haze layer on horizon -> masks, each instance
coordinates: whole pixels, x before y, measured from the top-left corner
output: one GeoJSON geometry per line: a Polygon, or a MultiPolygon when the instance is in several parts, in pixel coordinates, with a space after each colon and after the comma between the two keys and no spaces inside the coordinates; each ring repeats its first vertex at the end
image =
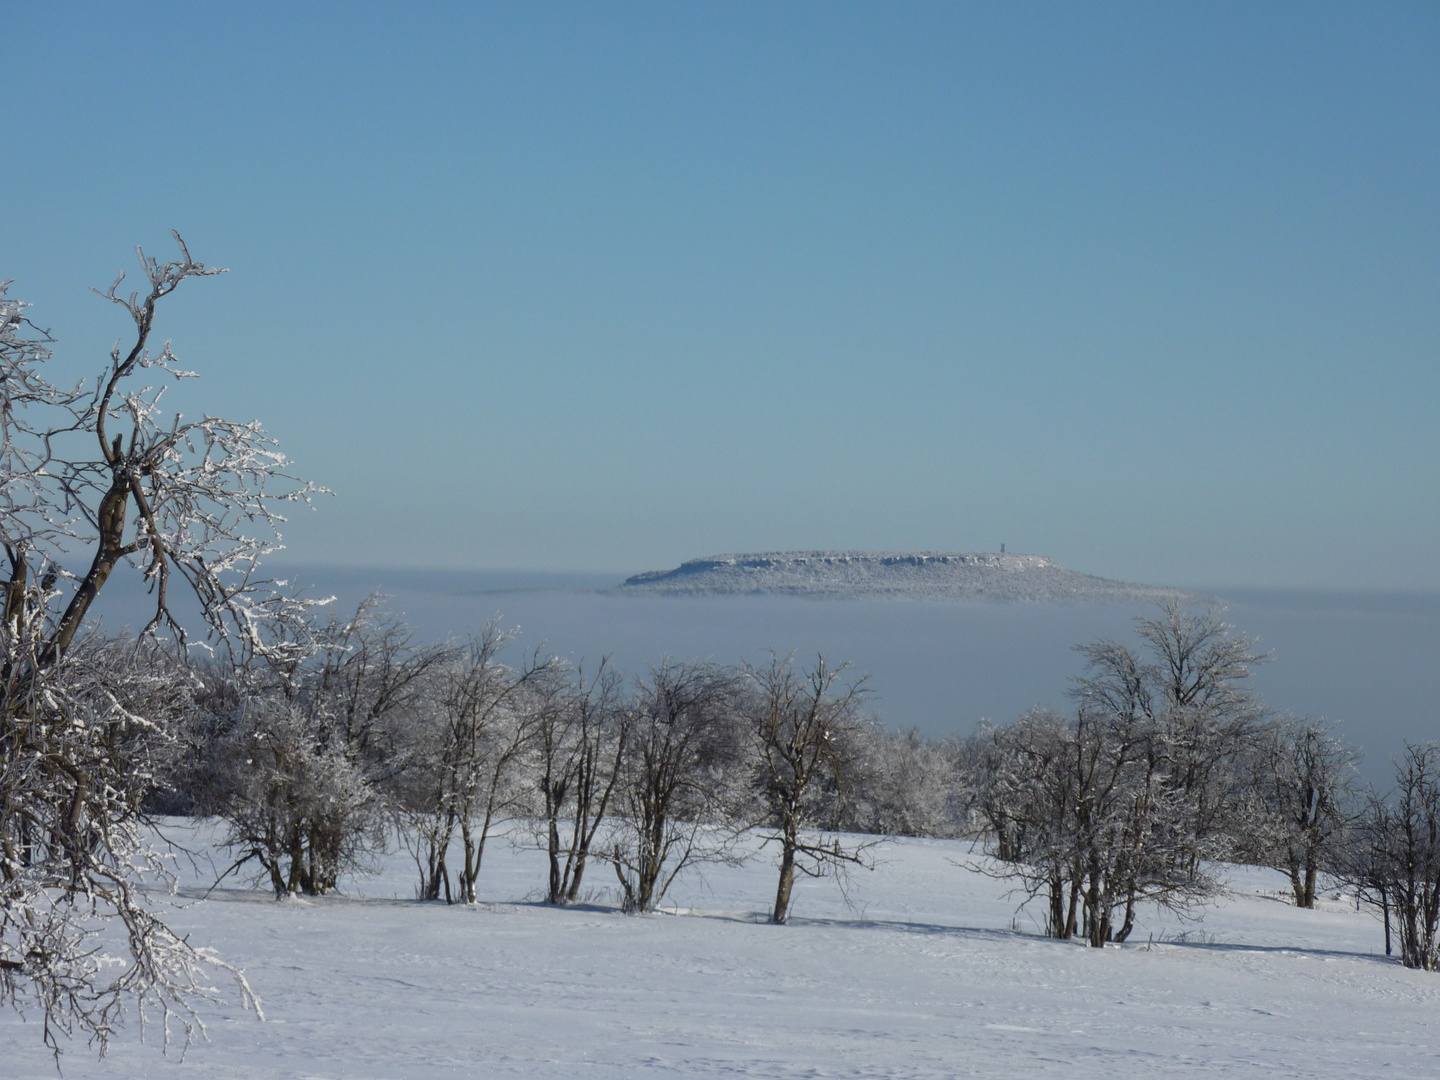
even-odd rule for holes
{"type": "Polygon", "coordinates": [[[202,378],[175,387],[167,408],[261,418],[305,475],[336,492],[288,525],[286,558],[300,563],[421,569],[495,567],[636,573],[715,553],[816,548],[1031,552],[1106,578],[1177,586],[1440,590],[1440,201],[1440,9],[1431,4],[726,5],[221,7],[158,3],[136,10],[98,4],[30,5],[7,12],[8,59],[0,81],[17,132],[0,274],[57,338],[57,361],[68,378],[95,374],[124,323],[88,286],[107,287],[137,241],[164,259],[172,226],[226,277],[188,283],[162,306],[158,332],[202,378]]]}

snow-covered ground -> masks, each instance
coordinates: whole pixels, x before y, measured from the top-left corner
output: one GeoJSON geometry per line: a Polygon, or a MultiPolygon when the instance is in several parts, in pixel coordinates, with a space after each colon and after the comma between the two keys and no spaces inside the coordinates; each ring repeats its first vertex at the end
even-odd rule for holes
{"type": "MultiPolygon", "coordinates": [[[[264,1023],[232,1007],[207,1011],[211,1041],[193,1046],[183,1063],[127,1030],[101,1063],[80,1043],[63,1058],[65,1077],[952,1077],[1138,1077],[1224,1074],[1275,1077],[1440,1076],[1440,976],[1407,971],[1383,956],[1379,922],[1332,897],[1315,913],[1287,906],[1278,874],[1232,867],[1229,896],[1194,923],[1148,911],[1131,944],[1102,951],[1045,939],[1000,882],[957,864],[971,860],[967,844],[905,839],[883,847],[880,868],[851,879],[848,905],[832,881],[797,882],[794,923],[780,928],[763,922],[775,883],[768,857],[680,881],[661,914],[631,918],[615,911],[602,867],[593,868],[594,903],[555,910],[534,902],[545,872],[541,855],[497,845],[486,858],[480,906],[414,903],[412,871],[402,854],[385,858],[379,875],[347,882],[345,897],[277,903],[262,892],[223,887],[202,901],[210,828],[177,824],[173,832],[202,853],[202,871],[187,871],[172,923],[243,968],[265,1007],[264,1023]]],[[[37,1025],[0,1012],[0,1078],[54,1077],[37,1025]]]]}

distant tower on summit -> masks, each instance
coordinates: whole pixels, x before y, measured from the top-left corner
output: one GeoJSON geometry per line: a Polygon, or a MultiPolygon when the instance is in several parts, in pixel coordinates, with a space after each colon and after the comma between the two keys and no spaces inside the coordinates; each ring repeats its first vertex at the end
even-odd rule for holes
{"type": "Polygon", "coordinates": [[[1003,554],[1005,553],[1005,545],[1002,541],[1002,543],[1000,546],[1000,553],[1003,554]]]}

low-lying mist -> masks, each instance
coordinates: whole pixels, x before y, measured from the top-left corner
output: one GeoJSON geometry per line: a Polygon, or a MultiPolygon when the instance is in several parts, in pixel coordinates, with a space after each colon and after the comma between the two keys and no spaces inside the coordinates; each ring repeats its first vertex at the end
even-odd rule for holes
{"type": "MultiPolygon", "coordinates": [[[[759,661],[769,649],[849,661],[851,674],[868,676],[872,711],[891,727],[917,727],[924,735],[966,734],[984,717],[1003,723],[1036,704],[1065,708],[1070,680],[1082,670],[1074,644],[1107,636],[1129,640],[1133,618],[1154,609],[1110,604],[1020,604],[878,599],[816,600],[779,596],[700,597],[637,597],[605,593],[621,575],[403,571],[303,567],[283,571],[351,609],[372,590],[388,595],[387,607],[408,622],[422,641],[469,635],[490,620],[521,629],[513,654],[538,647],[592,665],[606,655],[619,667],[636,672],[663,658],[759,661]]],[[[1215,590],[1228,601],[1224,618],[1273,655],[1255,674],[1256,685],[1272,710],[1344,721],[1339,733],[1365,751],[1364,776],[1382,786],[1389,784],[1390,756],[1406,743],[1440,739],[1440,595],[1215,590]]],[[[118,577],[103,596],[106,628],[143,625],[145,598],[132,576],[118,577]]]]}

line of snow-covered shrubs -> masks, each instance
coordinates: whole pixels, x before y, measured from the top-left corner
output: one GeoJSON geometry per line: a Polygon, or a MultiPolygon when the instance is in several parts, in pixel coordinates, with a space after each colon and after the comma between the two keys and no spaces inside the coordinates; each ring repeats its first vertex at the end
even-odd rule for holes
{"type": "Polygon", "coordinates": [[[795,873],[820,875],[870,863],[869,846],[852,835],[970,836],[984,843],[987,871],[1012,877],[1044,908],[1047,933],[1099,945],[1127,940],[1141,902],[1191,909],[1216,893],[1215,863],[1242,860],[1287,872],[1297,906],[1313,907],[1322,877],[1338,880],[1383,916],[1388,951],[1394,929],[1406,965],[1436,969],[1440,902],[1440,749],[1408,747],[1388,798],[1359,789],[1354,753],[1325,723],[1272,715],[1248,685],[1252,667],[1266,658],[1216,617],[1171,606],[1137,622],[1137,645],[1105,640],[1078,647],[1087,667],[1074,686],[1072,712],[1036,710],[1005,726],[984,725],[967,739],[933,740],[888,730],[863,712],[866,691],[822,658],[807,666],[779,656],[763,667],[666,662],[633,679],[602,663],[587,669],[534,654],[505,663],[506,636],[492,628],[465,644],[420,645],[373,602],[352,616],[316,625],[303,663],[250,670],[196,665],[194,705],[175,721],[186,748],[149,797],[156,807],[224,819],[237,873],[254,873],[279,895],[326,893],[397,836],[414,857],[419,899],[473,902],[485,849],[502,823],[518,823],[548,855],[547,902],[567,904],[582,896],[582,880],[618,888],[626,910],[649,911],[687,866],[730,858],[740,833],[757,828],[772,840],[780,870],[771,919],[785,922],[795,873]]]}

